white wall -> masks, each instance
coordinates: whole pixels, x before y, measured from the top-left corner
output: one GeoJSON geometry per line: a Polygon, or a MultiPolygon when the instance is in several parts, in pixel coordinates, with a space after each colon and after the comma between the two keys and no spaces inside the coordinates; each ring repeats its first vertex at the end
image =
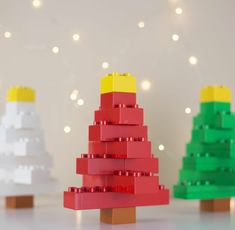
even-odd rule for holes
{"type": "Polygon", "coordinates": [[[12,85],[28,85],[34,87],[38,93],[37,107],[42,119],[48,150],[54,156],[54,168],[53,173],[62,183],[65,187],[79,184],[80,178],[75,172],[75,157],[87,151],[87,126],[93,122],[93,111],[99,107],[99,79],[106,73],[115,71],[124,72],[130,72],[137,77],[139,83],[145,79],[151,81],[152,86],[150,91],[144,92],[138,87],[138,103],[145,108],[145,122],[149,127],[150,137],[154,145],[154,152],[160,159],[161,182],[171,186],[177,179],[177,171],[181,164],[180,158],[184,153],[184,147],[190,136],[192,117],[198,110],[198,94],[201,87],[207,84],[227,84],[235,93],[235,66],[234,57],[235,49],[234,45],[235,37],[235,1],[207,0],[189,0],[185,1],[175,0],[168,1],[144,0],[42,0],[42,6],[39,10],[33,8],[30,0],[0,0],[0,111],[2,115],[5,104],[5,94],[8,87],[12,85]],[[75,106],[69,97],[73,89],[78,89],[85,103],[82,107],[75,106]],[[193,66],[188,63],[188,59],[192,54],[198,58],[198,65],[193,66]],[[179,42],[172,42],[171,37],[175,32],[181,36],[179,42]],[[102,69],[100,64],[104,61],[109,61],[110,69],[102,69]],[[56,55],[50,51],[53,46],[60,47],[60,53],[56,55]],[[72,35],[77,32],[80,36],[80,41],[76,43],[72,39],[72,35]],[[65,125],[71,126],[72,132],[66,135],[63,130],[65,125]],[[176,15],[174,11],[179,5],[183,10],[183,15],[176,15]],[[166,149],[162,153],[157,150],[158,144],[164,144],[166,149]],[[4,38],[4,31],[10,31],[13,36],[9,39],[4,38]],[[187,107],[192,108],[192,114],[186,115],[183,110],[187,107]],[[145,28],[140,29],[137,25],[142,19],[145,23],[145,28]]]}

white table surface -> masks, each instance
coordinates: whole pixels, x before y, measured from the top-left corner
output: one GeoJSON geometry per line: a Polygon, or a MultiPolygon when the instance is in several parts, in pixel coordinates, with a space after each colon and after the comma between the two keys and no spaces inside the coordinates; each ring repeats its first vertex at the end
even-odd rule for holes
{"type": "Polygon", "coordinates": [[[172,200],[170,206],[146,207],[139,207],[137,213],[137,223],[129,225],[115,225],[101,224],[99,221],[99,210],[79,211],[75,211],[62,208],[62,202],[61,197],[37,197],[36,202],[36,207],[33,209],[9,210],[4,209],[3,199],[0,199],[0,230],[69,230],[90,229],[109,230],[107,229],[117,230],[121,229],[136,230],[140,229],[149,230],[153,229],[166,230],[188,230],[192,229],[219,230],[227,230],[231,229],[235,230],[235,213],[234,206],[231,213],[200,213],[198,210],[198,202],[196,201],[172,200]]]}

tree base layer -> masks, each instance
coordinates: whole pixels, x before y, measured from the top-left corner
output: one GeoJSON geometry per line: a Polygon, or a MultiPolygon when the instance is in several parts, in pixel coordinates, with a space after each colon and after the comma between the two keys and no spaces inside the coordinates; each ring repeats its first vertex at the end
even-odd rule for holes
{"type": "Polygon", "coordinates": [[[128,208],[117,208],[101,209],[100,212],[100,221],[105,223],[112,224],[127,224],[136,223],[136,207],[132,207],[128,208]]]}
{"type": "Polygon", "coordinates": [[[33,208],[34,204],[34,197],[31,195],[27,196],[10,196],[5,198],[5,204],[6,208],[12,209],[29,208],[33,208]]]}
{"type": "Polygon", "coordinates": [[[201,211],[210,212],[230,212],[230,198],[225,198],[227,199],[219,199],[205,200],[201,200],[200,203],[200,209],[201,211]]]}

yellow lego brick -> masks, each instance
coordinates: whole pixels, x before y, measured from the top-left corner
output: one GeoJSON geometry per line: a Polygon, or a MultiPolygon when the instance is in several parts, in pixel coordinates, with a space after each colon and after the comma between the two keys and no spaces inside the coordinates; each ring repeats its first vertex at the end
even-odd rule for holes
{"type": "Polygon", "coordinates": [[[7,93],[7,101],[10,102],[34,102],[35,100],[35,92],[32,88],[28,87],[16,86],[10,88],[7,93]]]}
{"type": "Polygon", "coordinates": [[[232,98],[231,94],[231,90],[228,87],[224,86],[209,86],[202,89],[200,95],[200,101],[203,102],[214,102],[212,101],[221,102],[231,102],[232,98]]]}
{"type": "Polygon", "coordinates": [[[101,86],[100,88],[101,94],[112,92],[119,92],[136,93],[136,81],[135,77],[134,77],[128,73],[122,74],[116,72],[107,75],[101,79],[101,86]]]}

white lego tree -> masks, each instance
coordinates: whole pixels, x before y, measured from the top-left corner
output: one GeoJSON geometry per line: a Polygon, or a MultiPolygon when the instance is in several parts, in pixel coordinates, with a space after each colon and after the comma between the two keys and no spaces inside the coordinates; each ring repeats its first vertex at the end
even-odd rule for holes
{"type": "Polygon", "coordinates": [[[56,184],[51,178],[50,173],[50,169],[52,165],[52,159],[46,151],[44,146],[43,133],[40,127],[39,117],[38,116],[35,109],[35,93],[33,89],[26,87],[13,87],[8,90],[7,98],[6,111],[2,119],[0,127],[0,196],[22,196],[53,192],[56,184]]]}

